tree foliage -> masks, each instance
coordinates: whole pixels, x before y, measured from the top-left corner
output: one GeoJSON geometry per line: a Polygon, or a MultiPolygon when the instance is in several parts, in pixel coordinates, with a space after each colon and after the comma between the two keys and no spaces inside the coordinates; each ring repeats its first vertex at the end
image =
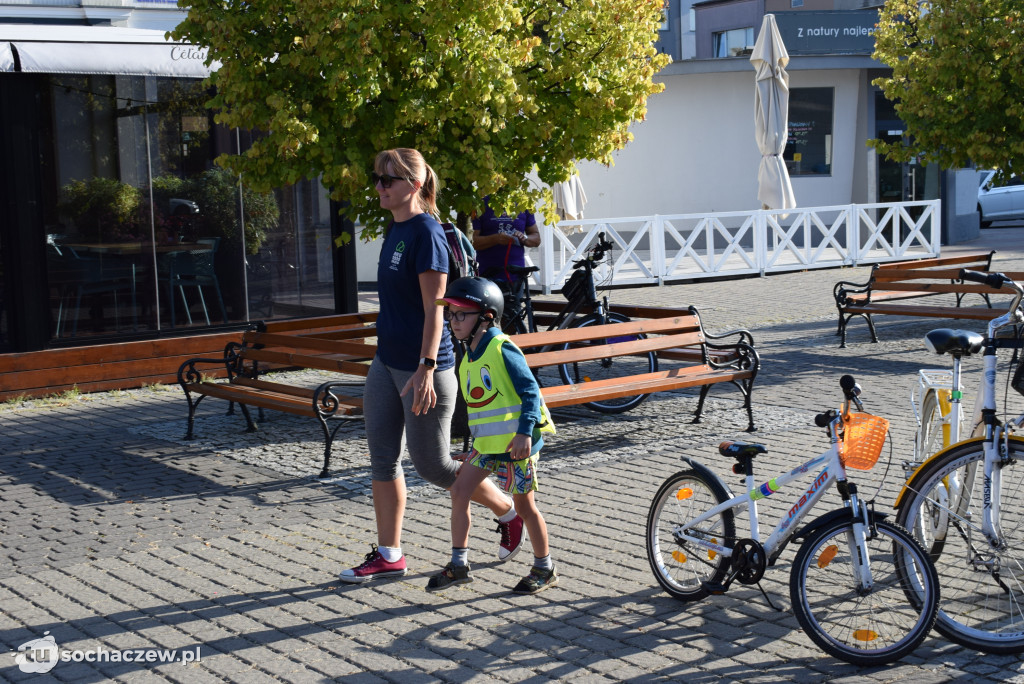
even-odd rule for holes
{"type": "Polygon", "coordinates": [[[1024,169],[1024,3],[1020,0],[935,0],[919,3],[915,0],[888,0],[881,12],[876,34],[875,58],[893,68],[892,77],[874,80],[894,104],[907,129],[904,143],[887,144],[877,140],[871,142],[878,151],[895,160],[905,161],[916,155],[947,168],[969,166],[971,161],[981,168],[994,168],[1006,171],[1024,169]]]}
{"type": "Polygon", "coordinates": [[[347,217],[361,220],[373,235],[391,217],[382,212],[368,177],[377,151],[394,147],[419,148],[442,181],[438,205],[443,214],[479,209],[482,196],[491,195],[496,206],[511,211],[530,209],[543,198],[548,219],[555,215],[550,191],[528,181],[531,171],[546,185],[569,178],[577,159],[612,163],[612,153],[630,141],[629,125],[645,117],[647,97],[664,87],[652,78],[669,60],[652,48],[662,16],[662,0],[445,0],[193,0],[187,18],[171,35],[209,48],[208,59],[222,64],[209,80],[217,89],[209,104],[217,110],[216,121],[227,126],[259,130],[263,134],[244,155],[218,160],[259,188],[286,185],[321,174],[334,199],[348,201],[347,217]]]}

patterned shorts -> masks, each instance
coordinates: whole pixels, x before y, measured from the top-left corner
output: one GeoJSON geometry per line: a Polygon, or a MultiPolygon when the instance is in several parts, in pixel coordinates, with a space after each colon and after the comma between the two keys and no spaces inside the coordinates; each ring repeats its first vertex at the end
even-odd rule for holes
{"type": "Polygon", "coordinates": [[[536,468],[539,452],[525,459],[510,462],[501,460],[492,455],[478,453],[465,462],[496,474],[498,488],[510,494],[525,494],[529,492],[538,490],[538,482],[536,468]]]}

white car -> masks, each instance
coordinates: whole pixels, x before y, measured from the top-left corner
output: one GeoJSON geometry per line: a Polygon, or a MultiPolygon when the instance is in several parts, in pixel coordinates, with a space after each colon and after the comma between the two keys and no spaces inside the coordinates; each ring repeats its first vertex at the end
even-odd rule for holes
{"type": "Polygon", "coordinates": [[[1012,175],[1000,185],[994,184],[995,171],[979,171],[978,210],[983,228],[987,227],[995,220],[1024,220],[1024,179],[1016,175],[1012,175]]]}

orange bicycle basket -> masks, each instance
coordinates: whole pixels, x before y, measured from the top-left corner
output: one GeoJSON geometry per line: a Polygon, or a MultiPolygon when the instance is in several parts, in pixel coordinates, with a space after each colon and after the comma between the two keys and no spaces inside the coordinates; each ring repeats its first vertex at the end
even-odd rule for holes
{"type": "Polygon", "coordinates": [[[860,470],[870,470],[878,461],[888,431],[889,421],[884,418],[864,413],[851,413],[844,421],[844,432],[840,454],[841,461],[845,468],[860,470]]]}

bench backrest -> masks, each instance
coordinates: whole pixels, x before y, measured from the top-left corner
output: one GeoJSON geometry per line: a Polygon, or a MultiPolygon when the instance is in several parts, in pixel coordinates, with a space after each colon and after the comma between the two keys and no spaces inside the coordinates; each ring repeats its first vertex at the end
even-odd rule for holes
{"type": "Polygon", "coordinates": [[[610,357],[642,354],[683,347],[704,346],[705,340],[698,316],[686,315],[654,319],[638,320],[577,328],[513,335],[512,339],[523,351],[529,366],[535,368],[610,357]]]}
{"type": "Polygon", "coordinates": [[[965,269],[988,272],[994,252],[984,252],[914,261],[896,262],[875,265],[872,275],[872,285],[877,289],[914,292],[953,293],[960,294],[973,293],[986,295],[1002,293],[1002,291],[982,284],[961,282],[960,277],[960,269],[965,269]]]}
{"type": "Polygon", "coordinates": [[[944,257],[938,257],[904,261],[875,264],[873,268],[874,273],[890,270],[929,269],[940,267],[949,267],[964,268],[987,271],[990,266],[992,256],[996,253],[994,251],[968,253],[944,257]]]}
{"type": "Polygon", "coordinates": [[[264,364],[268,367],[295,367],[316,369],[363,376],[368,373],[368,362],[376,354],[376,346],[363,340],[376,336],[375,314],[351,314],[258,324],[256,328],[243,334],[239,356],[245,360],[264,364]]]}

